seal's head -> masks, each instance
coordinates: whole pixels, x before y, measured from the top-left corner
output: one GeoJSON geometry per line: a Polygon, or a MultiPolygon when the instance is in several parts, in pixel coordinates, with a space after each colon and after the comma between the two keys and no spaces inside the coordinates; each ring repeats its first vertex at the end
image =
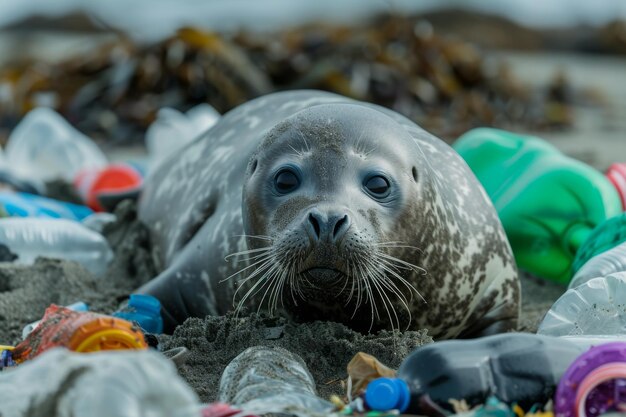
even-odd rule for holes
{"type": "Polygon", "coordinates": [[[247,169],[243,200],[244,227],[248,240],[250,265],[242,278],[240,306],[250,297],[261,297],[271,311],[282,305],[292,316],[349,322],[352,327],[363,329],[409,325],[419,293],[419,277],[424,274],[419,267],[419,249],[414,246],[416,207],[428,191],[428,175],[420,176],[421,165],[425,162],[414,139],[394,120],[376,109],[361,105],[344,103],[314,106],[295,114],[270,130],[251,159],[247,169]]]}

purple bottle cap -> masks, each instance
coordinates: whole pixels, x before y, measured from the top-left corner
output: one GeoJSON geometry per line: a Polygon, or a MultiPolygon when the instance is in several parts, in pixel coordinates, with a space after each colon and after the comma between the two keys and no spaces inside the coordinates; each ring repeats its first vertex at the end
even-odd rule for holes
{"type": "Polygon", "coordinates": [[[594,347],[583,354],[572,363],[561,379],[555,395],[555,417],[596,417],[611,411],[626,411],[626,393],[626,342],[614,342],[594,347]]]}

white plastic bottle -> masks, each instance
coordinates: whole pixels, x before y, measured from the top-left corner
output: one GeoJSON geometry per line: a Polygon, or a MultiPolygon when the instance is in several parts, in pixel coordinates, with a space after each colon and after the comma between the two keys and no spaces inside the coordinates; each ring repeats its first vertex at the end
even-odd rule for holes
{"type": "Polygon", "coordinates": [[[61,116],[52,109],[42,107],[33,110],[27,114],[10,135],[6,148],[6,158],[10,163],[12,173],[20,178],[40,182],[44,182],[61,179],[71,182],[79,171],[104,167],[107,163],[107,159],[97,145],[89,138],[74,128],[61,116]]]}
{"type": "Polygon", "coordinates": [[[317,396],[314,380],[300,357],[282,348],[257,346],[248,349],[235,358],[225,369],[220,381],[219,390],[219,401],[234,405],[248,413],[259,415],[271,413],[291,415],[309,416],[313,413],[328,413],[335,407],[329,402],[323,400],[317,396]]]}
{"type": "Polygon", "coordinates": [[[88,270],[97,276],[103,275],[114,255],[105,238],[98,233],[77,222],[64,219],[24,218],[13,217],[0,219],[0,242],[8,247],[10,251],[19,256],[16,262],[24,264],[32,264],[37,257],[55,258],[75,261],[81,264],[88,270]]]}

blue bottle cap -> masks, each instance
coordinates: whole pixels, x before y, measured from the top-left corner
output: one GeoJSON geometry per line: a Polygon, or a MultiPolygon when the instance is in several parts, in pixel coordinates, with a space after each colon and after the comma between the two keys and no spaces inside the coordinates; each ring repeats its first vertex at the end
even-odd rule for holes
{"type": "Polygon", "coordinates": [[[398,378],[378,378],[368,384],[365,395],[365,400],[368,407],[373,410],[380,411],[385,411],[396,409],[403,413],[408,408],[410,399],[410,393],[407,383],[398,378]]]}
{"type": "Polygon", "coordinates": [[[161,305],[158,299],[152,296],[144,294],[131,294],[129,299],[128,306],[142,312],[150,313],[152,315],[160,315],[161,305]]]}
{"type": "Polygon", "coordinates": [[[143,294],[131,294],[127,307],[121,311],[113,313],[113,316],[138,323],[145,332],[159,334],[163,332],[163,321],[161,315],[161,305],[158,299],[152,296],[143,294]]]}

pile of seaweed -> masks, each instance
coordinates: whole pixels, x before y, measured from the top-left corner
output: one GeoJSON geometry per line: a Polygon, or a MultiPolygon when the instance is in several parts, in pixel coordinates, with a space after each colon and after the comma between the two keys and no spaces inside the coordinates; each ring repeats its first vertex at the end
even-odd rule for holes
{"type": "Polygon", "coordinates": [[[568,127],[571,123],[571,88],[562,74],[555,74],[554,81],[535,90],[526,88],[517,81],[507,65],[487,58],[485,53],[466,41],[437,34],[427,20],[388,16],[362,26],[316,24],[265,34],[240,32],[233,34],[210,33],[194,28],[183,28],[174,35],[156,44],[140,45],[120,33],[114,41],[96,48],[92,52],[56,63],[24,62],[0,68],[0,105],[0,130],[9,130],[24,114],[37,105],[52,106],[88,136],[116,143],[130,143],[140,141],[159,108],[167,106],[183,111],[205,101],[222,113],[257,96],[280,90],[308,88],[326,90],[389,107],[405,115],[440,137],[450,140],[472,127],[486,125],[504,128],[547,129],[568,127]]]}

